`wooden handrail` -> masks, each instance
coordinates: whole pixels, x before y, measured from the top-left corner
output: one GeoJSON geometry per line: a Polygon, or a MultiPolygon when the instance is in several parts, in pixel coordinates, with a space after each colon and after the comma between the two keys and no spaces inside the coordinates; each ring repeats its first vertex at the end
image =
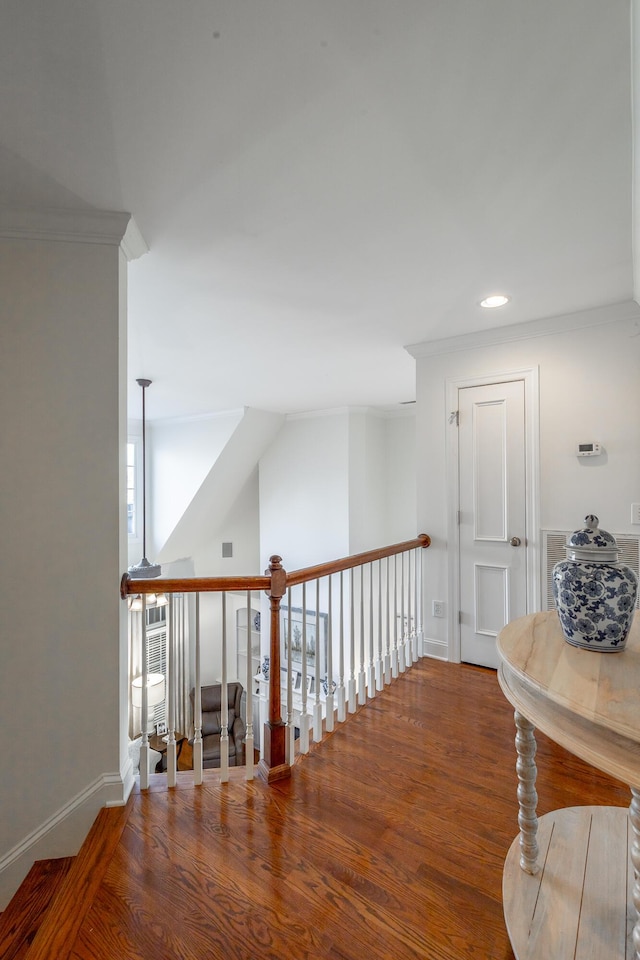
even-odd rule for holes
{"type": "MultiPolygon", "coordinates": [[[[121,598],[139,594],[212,592],[237,591],[271,591],[271,572],[267,575],[226,577],[133,579],[126,573],[122,577],[120,590],[121,598]]],[[[420,534],[417,538],[317,565],[286,573],[286,587],[293,586],[355,567],[416,548],[427,548],[432,541],[427,534],[420,534]]]]}
{"type": "Polygon", "coordinates": [[[375,549],[333,561],[311,567],[307,567],[287,574],[287,587],[297,585],[387,557],[393,556],[420,547],[427,548],[431,542],[430,536],[422,534],[414,539],[398,543],[388,547],[375,549]]]}
{"type": "Polygon", "coordinates": [[[269,591],[271,583],[271,576],[245,576],[201,578],[177,578],[133,579],[126,573],[122,576],[120,591],[123,600],[132,595],[142,594],[177,593],[218,592],[231,591],[269,591]]]}

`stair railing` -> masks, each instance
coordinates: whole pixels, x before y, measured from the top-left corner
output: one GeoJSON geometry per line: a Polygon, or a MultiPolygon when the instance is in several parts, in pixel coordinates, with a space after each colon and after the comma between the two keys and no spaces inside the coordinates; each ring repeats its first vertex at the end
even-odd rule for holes
{"type": "MultiPolygon", "coordinates": [[[[247,780],[254,777],[253,699],[256,681],[267,690],[258,703],[269,705],[263,724],[258,774],[270,783],[289,776],[296,754],[309,753],[311,733],[315,743],[362,705],[424,654],[422,550],[430,545],[430,538],[423,533],[415,539],[287,573],[279,556],[273,555],[264,576],[242,577],[131,579],[127,573],[121,579],[121,598],[142,597],[142,717],[147,717],[146,597],[162,589],[166,595],[195,594],[195,634],[193,764],[195,784],[203,783],[203,732],[202,728],[200,603],[202,595],[221,594],[221,691],[220,780],[229,780],[227,596],[240,593],[246,597],[247,619],[263,593],[269,601],[269,658],[256,678],[251,658],[251,624],[247,620],[246,694],[246,729],[244,747],[247,780]]],[[[167,774],[169,787],[176,784],[177,752],[175,721],[175,654],[170,603],[167,639],[167,774]]],[[[149,736],[143,721],[140,757],[140,787],[149,787],[149,736]]]]}

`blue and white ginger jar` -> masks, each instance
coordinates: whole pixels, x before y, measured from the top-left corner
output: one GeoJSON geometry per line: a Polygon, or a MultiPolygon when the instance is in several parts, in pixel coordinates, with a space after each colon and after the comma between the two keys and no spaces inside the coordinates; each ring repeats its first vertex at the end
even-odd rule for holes
{"type": "Polygon", "coordinates": [[[619,550],[615,539],[609,532],[599,529],[597,516],[589,515],[585,519],[585,527],[572,533],[567,545],[567,559],[557,563],[552,570],[554,596],[564,636],[569,643],[584,649],[606,652],[618,652],[624,649],[633,617],[638,585],[637,575],[629,567],[618,562],[619,550]]]}

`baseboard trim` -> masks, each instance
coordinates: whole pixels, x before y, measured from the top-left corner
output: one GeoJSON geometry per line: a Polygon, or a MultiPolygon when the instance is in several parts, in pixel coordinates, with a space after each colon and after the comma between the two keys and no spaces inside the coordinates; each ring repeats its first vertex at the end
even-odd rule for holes
{"type": "Polygon", "coordinates": [[[121,798],[107,801],[105,805],[109,807],[122,805],[126,803],[132,791],[135,784],[135,779],[133,769],[133,764],[131,758],[127,758],[126,762],[124,766],[120,780],[122,787],[122,794],[121,798]]]}
{"type": "Polygon", "coordinates": [[[423,644],[424,656],[446,661],[450,660],[449,655],[448,646],[446,642],[436,640],[424,637],[423,644]]]}
{"type": "Polygon", "coordinates": [[[106,806],[124,806],[133,786],[133,778],[129,761],[129,777],[125,779],[118,773],[107,773],[99,776],[26,836],[0,859],[0,911],[3,910],[36,860],[76,855],[89,831],[100,809],[106,806]],[[126,792],[128,778],[132,783],[126,792]]]}

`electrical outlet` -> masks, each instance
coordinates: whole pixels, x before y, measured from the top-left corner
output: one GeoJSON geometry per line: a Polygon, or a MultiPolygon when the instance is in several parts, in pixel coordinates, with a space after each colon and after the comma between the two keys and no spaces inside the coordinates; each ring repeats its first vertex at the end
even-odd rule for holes
{"type": "Polygon", "coordinates": [[[434,617],[444,618],[445,614],[445,603],[441,601],[435,601],[435,599],[432,603],[432,613],[434,617]]]}
{"type": "Polygon", "coordinates": [[[640,524],[640,503],[632,503],[631,508],[631,524],[640,524]]]}

